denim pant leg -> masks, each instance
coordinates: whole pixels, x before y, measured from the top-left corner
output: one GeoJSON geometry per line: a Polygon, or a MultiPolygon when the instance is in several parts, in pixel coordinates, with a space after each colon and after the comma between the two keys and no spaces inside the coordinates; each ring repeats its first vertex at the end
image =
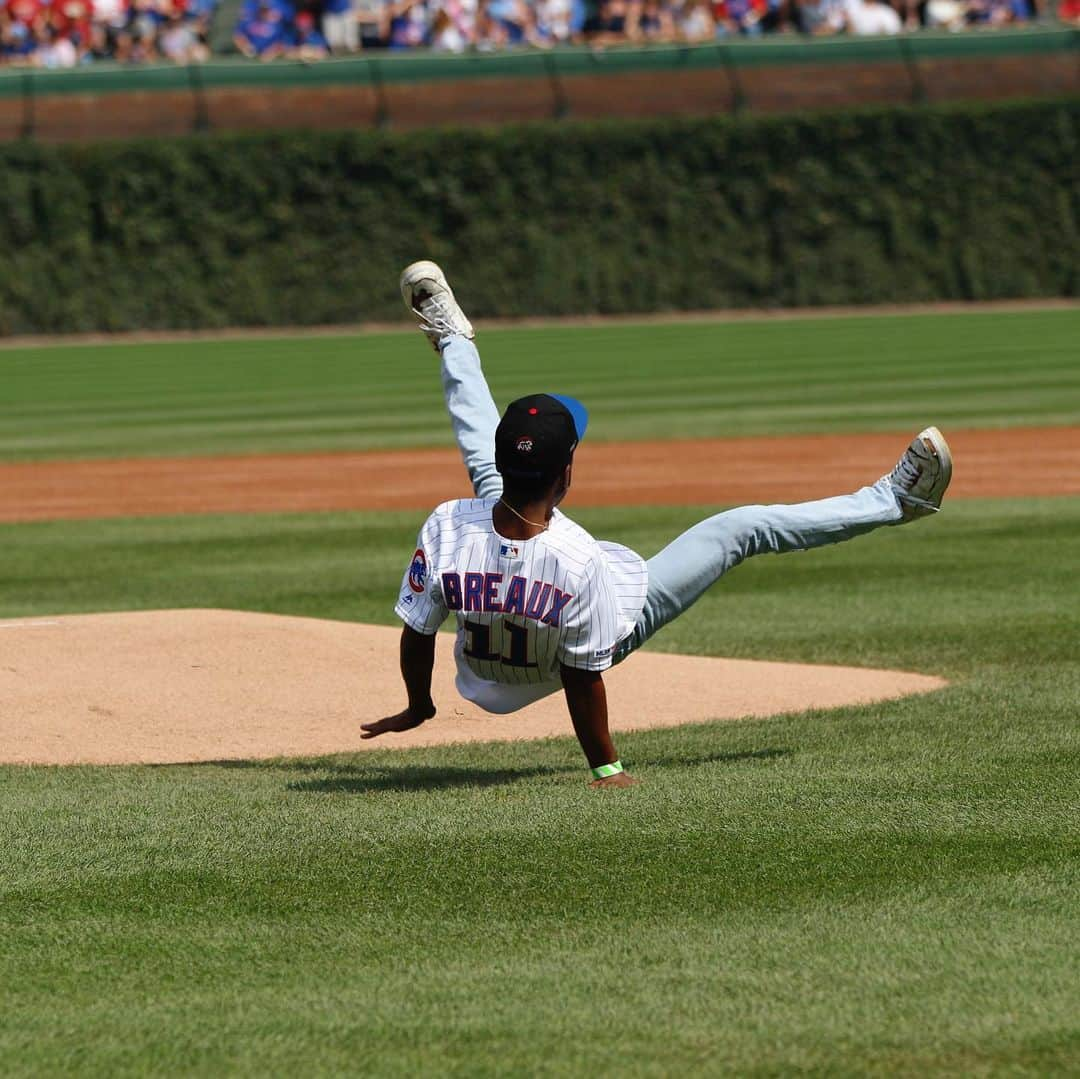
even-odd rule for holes
{"type": "Polygon", "coordinates": [[[477,498],[499,497],[502,491],[502,479],[495,468],[494,451],[495,432],[500,417],[482,371],[479,354],[473,342],[461,335],[452,335],[441,343],[441,372],[445,399],[455,437],[477,498]]]}
{"type": "Polygon", "coordinates": [[[722,512],[692,527],[648,561],[649,583],[644,609],[630,640],[619,650],[621,659],[692,605],[721,576],[747,558],[758,554],[805,550],[849,539],[882,526],[899,523],[902,518],[900,506],[886,478],[853,494],[793,505],[747,506],[722,512]]]}

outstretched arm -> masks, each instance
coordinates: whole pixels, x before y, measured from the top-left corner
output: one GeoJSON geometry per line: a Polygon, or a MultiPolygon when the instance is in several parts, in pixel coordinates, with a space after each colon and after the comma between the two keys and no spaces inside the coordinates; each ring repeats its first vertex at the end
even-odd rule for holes
{"type": "MultiPolygon", "coordinates": [[[[606,692],[601,672],[583,670],[563,665],[560,670],[567,703],[577,737],[591,768],[596,768],[616,762],[618,758],[609,730],[606,692]]],[[[589,785],[595,787],[625,787],[636,783],[627,773],[621,771],[616,774],[596,779],[589,785]]]]}
{"type": "Polygon", "coordinates": [[[402,712],[375,722],[361,725],[363,739],[370,739],[387,732],[402,732],[415,728],[437,713],[431,697],[431,686],[436,640],[435,634],[424,635],[404,625],[400,645],[400,666],[408,697],[408,705],[402,712]]]}

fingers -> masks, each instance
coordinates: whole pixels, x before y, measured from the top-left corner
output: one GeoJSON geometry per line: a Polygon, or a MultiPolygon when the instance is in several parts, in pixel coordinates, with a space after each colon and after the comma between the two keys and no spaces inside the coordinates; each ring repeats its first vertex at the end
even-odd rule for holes
{"type": "Polygon", "coordinates": [[[376,737],[384,733],[401,729],[402,713],[394,716],[384,718],[373,722],[361,724],[362,739],[368,739],[376,737]]]}
{"type": "Polygon", "coordinates": [[[361,724],[361,740],[367,740],[388,732],[400,733],[418,727],[424,720],[413,716],[406,711],[374,722],[361,724]]]}

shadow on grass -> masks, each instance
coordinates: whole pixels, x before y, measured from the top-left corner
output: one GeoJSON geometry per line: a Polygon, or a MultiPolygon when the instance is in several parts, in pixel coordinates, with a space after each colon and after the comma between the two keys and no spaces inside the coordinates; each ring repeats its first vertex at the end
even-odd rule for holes
{"type": "MultiPolygon", "coordinates": [[[[410,765],[400,766],[295,762],[285,766],[290,770],[322,773],[319,778],[286,783],[286,790],[301,793],[361,793],[373,791],[424,791],[462,787],[487,787],[540,777],[582,776],[581,766],[541,766],[497,768],[410,765]]],[[[772,760],[791,755],[791,751],[783,748],[769,748],[759,750],[696,755],[684,757],[669,754],[636,758],[635,765],[642,767],[684,767],[714,763],[735,763],[772,760]]],[[[244,762],[221,762],[225,766],[244,766],[244,762]]]]}
{"type": "MultiPolygon", "coordinates": [[[[323,778],[286,783],[286,789],[295,792],[338,793],[362,793],[372,791],[425,791],[463,787],[489,787],[541,776],[553,777],[567,775],[581,770],[568,767],[544,766],[492,769],[445,766],[362,767],[342,766],[330,769],[332,774],[323,778]]],[[[326,767],[311,767],[312,771],[327,772],[326,767]]]]}

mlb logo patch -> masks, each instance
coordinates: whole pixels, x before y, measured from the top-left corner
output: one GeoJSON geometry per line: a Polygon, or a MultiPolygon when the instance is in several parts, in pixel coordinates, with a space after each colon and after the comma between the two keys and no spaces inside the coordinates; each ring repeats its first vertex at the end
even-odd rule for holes
{"type": "Polygon", "coordinates": [[[507,543],[500,546],[500,555],[503,557],[512,558],[516,558],[520,556],[520,548],[516,545],[507,543]]]}

